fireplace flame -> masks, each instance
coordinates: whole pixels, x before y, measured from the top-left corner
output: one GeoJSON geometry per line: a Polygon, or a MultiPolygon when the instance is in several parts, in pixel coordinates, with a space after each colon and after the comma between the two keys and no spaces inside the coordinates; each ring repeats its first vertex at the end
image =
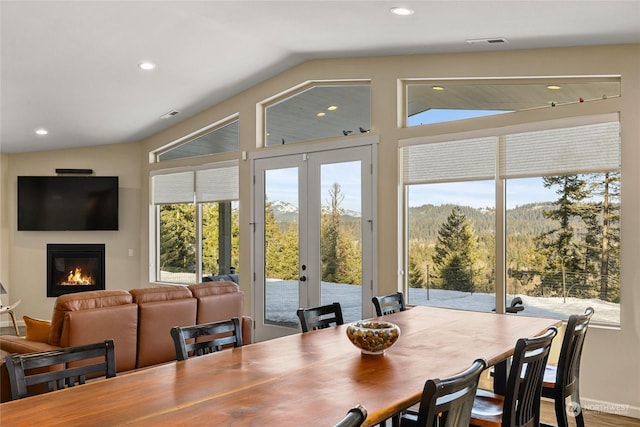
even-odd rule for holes
{"type": "Polygon", "coordinates": [[[86,275],[86,276],[82,274],[82,268],[78,266],[74,269],[70,271],[65,282],[61,283],[61,285],[90,285],[94,284],[94,278],[90,275],[86,275]]]}

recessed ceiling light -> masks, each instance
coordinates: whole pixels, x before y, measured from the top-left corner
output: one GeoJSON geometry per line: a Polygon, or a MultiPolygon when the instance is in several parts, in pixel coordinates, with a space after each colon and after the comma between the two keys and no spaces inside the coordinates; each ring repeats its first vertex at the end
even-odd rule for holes
{"type": "Polygon", "coordinates": [[[442,91],[445,89],[441,86],[434,86],[433,85],[432,90],[438,91],[442,91]]]}
{"type": "Polygon", "coordinates": [[[560,86],[554,85],[551,85],[547,86],[547,89],[552,90],[560,90],[561,88],[560,86]]]}
{"type": "Polygon", "coordinates": [[[38,135],[47,135],[49,131],[43,128],[38,128],[40,129],[36,129],[35,132],[38,135]]]}
{"type": "Polygon", "coordinates": [[[328,107],[327,110],[332,111],[334,111],[338,109],[338,107],[334,105],[332,105],[328,107]]]}
{"type": "Polygon", "coordinates": [[[317,117],[323,117],[327,114],[323,112],[322,112],[318,112],[317,115],[317,117]]]}
{"type": "Polygon", "coordinates": [[[146,61],[139,64],[138,63],[139,68],[145,71],[149,71],[155,69],[156,67],[156,65],[155,64],[151,62],[146,61]]]}
{"type": "Polygon", "coordinates": [[[396,15],[402,16],[406,16],[411,15],[415,12],[411,9],[403,7],[394,7],[390,9],[390,12],[396,15]]]}

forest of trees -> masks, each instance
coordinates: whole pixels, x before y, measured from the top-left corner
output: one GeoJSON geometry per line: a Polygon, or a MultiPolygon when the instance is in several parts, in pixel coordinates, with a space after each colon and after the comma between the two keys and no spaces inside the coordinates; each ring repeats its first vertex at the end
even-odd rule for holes
{"type": "MultiPolygon", "coordinates": [[[[554,190],[558,198],[552,203],[524,205],[506,212],[507,242],[507,293],[541,296],[570,296],[584,298],[598,298],[605,301],[619,302],[619,173],[598,174],[543,177],[543,186],[554,190]]],[[[419,208],[410,209],[409,282],[410,287],[425,287],[474,292],[493,292],[495,288],[495,262],[494,213],[492,209],[476,209],[451,205],[438,206],[426,205],[419,208]]]]}
{"type": "MultiPolygon", "coordinates": [[[[555,191],[556,201],[519,206],[506,212],[507,293],[540,296],[570,296],[620,302],[619,272],[619,230],[620,185],[619,172],[597,174],[543,177],[544,186],[555,191]]],[[[408,279],[410,287],[447,289],[468,292],[495,292],[495,211],[490,208],[479,209],[456,205],[424,205],[409,209],[409,240],[408,279]]],[[[322,209],[320,250],[323,281],[357,285],[361,284],[361,244],[360,219],[347,215],[341,207],[344,197],[338,184],[333,184],[322,209]]],[[[168,271],[195,271],[195,204],[161,206],[161,269],[168,271]]],[[[267,201],[265,212],[265,277],[296,281],[299,276],[298,255],[298,224],[295,215],[280,216],[267,201]]],[[[203,273],[218,274],[218,204],[208,204],[202,208],[203,273]]],[[[232,264],[237,266],[238,230],[237,211],[232,211],[232,264]]]]}
{"type": "MultiPolygon", "coordinates": [[[[160,270],[163,271],[185,273],[183,272],[195,273],[196,269],[196,204],[169,204],[160,206],[160,270]]],[[[202,272],[206,275],[226,274],[230,271],[220,271],[220,235],[220,203],[201,204],[202,228],[202,272]]],[[[230,221],[231,229],[231,243],[230,266],[238,267],[239,252],[238,247],[239,237],[238,214],[237,210],[231,210],[231,217],[230,221]]]]}

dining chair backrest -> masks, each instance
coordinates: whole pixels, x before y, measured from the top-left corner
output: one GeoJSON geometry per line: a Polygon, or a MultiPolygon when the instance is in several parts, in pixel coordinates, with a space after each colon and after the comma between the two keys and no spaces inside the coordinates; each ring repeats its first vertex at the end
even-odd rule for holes
{"type": "Polygon", "coordinates": [[[376,316],[381,316],[401,311],[405,311],[406,307],[403,294],[402,292],[396,292],[396,293],[380,296],[374,296],[372,299],[376,312],[376,316]]]}
{"type": "Polygon", "coordinates": [[[307,332],[313,330],[326,328],[331,326],[342,325],[344,322],[341,307],[337,301],[331,304],[317,307],[304,309],[302,308],[298,309],[296,313],[300,321],[302,332],[307,332]]]}
{"type": "Polygon", "coordinates": [[[359,404],[349,410],[345,416],[339,422],[334,425],[334,427],[358,427],[362,425],[367,416],[367,411],[365,407],[359,404]]]}
{"type": "Polygon", "coordinates": [[[517,341],[507,382],[506,393],[504,400],[502,426],[538,426],[540,419],[540,407],[543,377],[552,342],[557,333],[556,327],[551,327],[541,336],[530,338],[522,338],[517,341]]]}
{"type": "Polygon", "coordinates": [[[24,398],[29,396],[29,387],[36,385],[45,385],[48,392],[74,386],[78,384],[85,384],[87,378],[102,376],[107,378],[116,377],[115,348],[113,339],[102,342],[38,352],[8,355],[5,360],[10,382],[12,400],[24,398]]]}
{"type": "Polygon", "coordinates": [[[240,347],[243,345],[242,332],[239,319],[234,317],[228,320],[183,327],[176,326],[172,328],[170,332],[174,342],[177,360],[185,360],[192,356],[199,356],[222,350],[226,346],[240,347]]]}
{"type": "Polygon", "coordinates": [[[580,365],[582,351],[590,320],[594,312],[594,308],[588,307],[583,315],[570,315],[565,332],[560,353],[557,372],[556,383],[561,385],[565,390],[565,395],[571,395],[578,381],[580,365]]]}
{"type": "Polygon", "coordinates": [[[430,379],[426,381],[417,414],[410,412],[402,416],[400,426],[408,425],[419,427],[430,427],[434,426],[449,427],[468,426],[471,414],[480,376],[487,365],[483,359],[476,359],[468,369],[454,376],[444,379],[430,379]]]}
{"type": "MultiPolygon", "coordinates": [[[[542,396],[554,399],[556,415],[559,427],[568,425],[566,406],[565,402],[567,397],[572,396],[572,404],[580,404],[579,391],[579,380],[581,355],[589,324],[594,312],[593,307],[588,307],[583,314],[570,316],[567,323],[560,351],[557,367],[548,366],[546,370],[555,376],[549,384],[546,377],[543,387],[542,396]]],[[[584,424],[582,412],[576,414],[576,421],[579,426],[584,424]]]]}

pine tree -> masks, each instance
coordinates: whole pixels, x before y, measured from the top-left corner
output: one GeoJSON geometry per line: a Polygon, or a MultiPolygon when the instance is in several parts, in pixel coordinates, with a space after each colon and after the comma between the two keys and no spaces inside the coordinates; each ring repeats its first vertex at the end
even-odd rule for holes
{"type": "Polygon", "coordinates": [[[555,294],[566,296],[572,288],[578,288],[585,271],[585,244],[574,237],[575,233],[574,225],[576,221],[585,219],[593,213],[588,211],[583,201],[589,197],[587,182],[578,175],[543,176],[543,184],[546,188],[557,187],[556,193],[560,196],[552,209],[545,210],[543,214],[546,218],[554,220],[557,226],[540,235],[537,239],[538,249],[546,256],[547,262],[541,285],[543,290],[542,295],[549,291],[555,294]]]}
{"type": "Polygon", "coordinates": [[[478,257],[477,240],[474,230],[467,218],[456,205],[452,210],[446,221],[439,229],[433,259],[435,270],[439,277],[439,285],[444,289],[473,292],[475,275],[473,267],[478,257]]]}
{"type": "Polygon", "coordinates": [[[160,269],[164,271],[177,272],[195,272],[195,205],[191,204],[167,204],[160,207],[160,226],[160,269]]]}

